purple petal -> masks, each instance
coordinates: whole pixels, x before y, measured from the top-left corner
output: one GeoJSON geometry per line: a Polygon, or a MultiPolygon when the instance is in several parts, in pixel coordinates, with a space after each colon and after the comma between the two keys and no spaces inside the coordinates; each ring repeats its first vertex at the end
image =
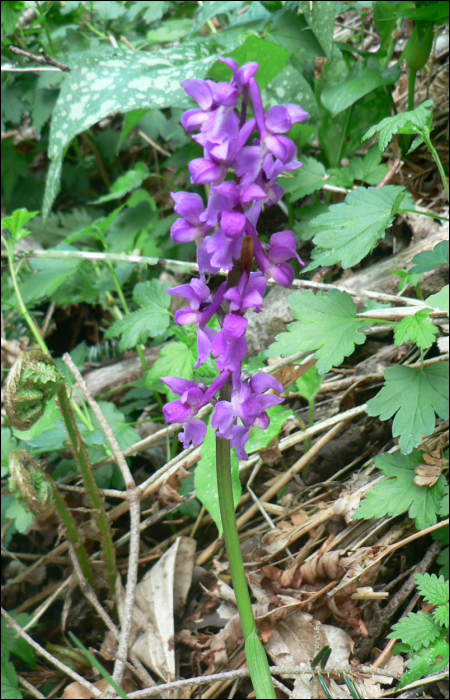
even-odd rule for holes
{"type": "Polygon", "coordinates": [[[180,326],[195,324],[197,320],[197,313],[189,308],[184,308],[176,311],[174,317],[175,323],[180,326]]]}
{"type": "Polygon", "coordinates": [[[228,380],[230,376],[230,371],[224,371],[217,377],[208,389],[206,389],[203,400],[202,405],[204,405],[210,401],[222,388],[228,380]]]}
{"type": "Polygon", "coordinates": [[[201,214],[206,210],[202,199],[199,194],[183,192],[172,192],[171,196],[175,203],[174,211],[185,219],[190,223],[196,225],[201,222],[200,218],[201,214]]]}
{"type": "Polygon", "coordinates": [[[254,78],[251,78],[249,82],[250,93],[252,101],[253,109],[257,126],[260,133],[261,139],[263,139],[267,132],[265,125],[264,111],[260,93],[259,87],[257,83],[254,78]]]}
{"type": "Polygon", "coordinates": [[[201,402],[203,398],[204,393],[201,388],[196,386],[189,389],[186,393],[185,401],[187,405],[193,408],[198,407],[201,402]]]}
{"type": "Polygon", "coordinates": [[[196,447],[203,443],[207,429],[205,423],[199,419],[193,419],[184,424],[184,432],[179,432],[179,438],[183,443],[184,450],[188,448],[191,442],[194,447],[196,447]]]}
{"type": "Polygon", "coordinates": [[[309,114],[297,105],[293,104],[289,104],[284,106],[288,112],[291,120],[293,124],[302,122],[309,118],[309,114]]]}
{"type": "Polygon", "coordinates": [[[250,380],[250,387],[252,391],[258,394],[261,394],[271,389],[279,392],[283,392],[283,385],[272,376],[264,372],[260,372],[253,376],[250,380]]]}
{"type": "Polygon", "coordinates": [[[248,62],[240,68],[236,77],[237,82],[240,87],[244,86],[249,84],[250,79],[255,75],[259,68],[259,64],[255,62],[248,62]]]}
{"type": "Polygon", "coordinates": [[[227,107],[236,107],[239,98],[239,94],[235,87],[228,83],[220,82],[222,83],[214,83],[209,81],[215,104],[227,107]]]}
{"type": "Polygon", "coordinates": [[[233,430],[233,434],[232,438],[230,442],[231,447],[236,447],[236,454],[239,460],[244,460],[248,459],[248,455],[244,449],[250,435],[250,431],[243,426],[236,426],[233,430]]]}
{"type": "Polygon", "coordinates": [[[261,411],[265,411],[274,406],[282,403],[285,401],[282,398],[271,394],[266,394],[259,397],[259,403],[261,411]]]}
{"type": "Polygon", "coordinates": [[[230,58],[225,58],[219,57],[218,60],[229,67],[232,71],[234,76],[237,72],[239,68],[238,64],[234,59],[230,58]]]}
{"type": "Polygon", "coordinates": [[[205,329],[203,330],[199,328],[197,331],[197,348],[198,360],[194,366],[195,370],[196,369],[206,362],[209,358],[211,353],[212,345],[212,339],[207,332],[213,329],[205,329]]]}
{"type": "Polygon", "coordinates": [[[269,135],[264,139],[264,143],[268,151],[283,162],[287,162],[292,160],[296,157],[297,150],[294,143],[288,138],[283,136],[269,135]]]}
{"type": "Polygon", "coordinates": [[[270,274],[276,283],[282,286],[287,288],[291,286],[295,278],[295,274],[293,268],[287,263],[279,263],[278,265],[274,264],[269,266],[269,270],[270,274]]]}
{"type": "Polygon", "coordinates": [[[267,129],[274,134],[278,134],[287,133],[292,127],[293,123],[290,117],[289,111],[284,106],[274,106],[267,111],[265,119],[267,129]]]}
{"type": "Polygon", "coordinates": [[[181,401],[177,400],[164,405],[163,410],[166,422],[169,423],[183,423],[191,418],[192,414],[192,409],[189,407],[184,405],[181,401]]]}
{"type": "Polygon", "coordinates": [[[241,202],[243,205],[251,202],[261,200],[266,200],[267,196],[266,192],[258,185],[253,183],[242,192],[241,197],[241,202]]]}
{"type": "Polygon", "coordinates": [[[258,417],[255,421],[255,422],[254,426],[259,429],[262,430],[267,430],[270,424],[270,420],[268,414],[264,412],[258,416],[258,417]]]}
{"type": "Polygon", "coordinates": [[[283,247],[290,248],[295,252],[297,245],[297,240],[294,233],[291,231],[283,231],[278,233],[273,234],[270,238],[270,246],[273,247],[277,246],[283,247]]]}
{"type": "Polygon", "coordinates": [[[181,120],[181,124],[185,131],[189,133],[197,130],[201,128],[208,118],[208,114],[200,110],[192,109],[194,110],[189,110],[182,115],[181,120]]]}
{"type": "Polygon", "coordinates": [[[195,241],[197,237],[199,232],[196,226],[191,225],[187,220],[183,219],[179,219],[175,221],[171,228],[171,236],[172,240],[176,243],[186,243],[195,241]]]}
{"type": "Polygon", "coordinates": [[[243,233],[246,223],[246,218],[242,213],[226,211],[222,214],[220,227],[229,236],[235,236],[240,235],[243,233]]]}
{"type": "Polygon", "coordinates": [[[237,421],[235,416],[231,403],[227,401],[219,401],[215,407],[214,414],[211,420],[211,424],[219,437],[230,439],[232,436],[232,430],[237,421]]]}
{"type": "Polygon", "coordinates": [[[190,162],[188,167],[191,175],[191,183],[200,185],[215,183],[222,177],[222,171],[221,166],[209,160],[199,158],[190,162]]]}
{"type": "Polygon", "coordinates": [[[240,338],[245,334],[247,327],[248,323],[247,319],[235,314],[230,314],[225,317],[223,328],[224,333],[231,339],[236,339],[240,338]]]}
{"type": "Polygon", "coordinates": [[[205,111],[211,109],[213,102],[213,96],[211,88],[206,81],[198,79],[194,79],[190,80],[181,81],[181,85],[187,94],[195,100],[201,109],[205,111]]]}
{"type": "Polygon", "coordinates": [[[235,182],[231,181],[227,181],[215,186],[211,187],[208,205],[205,213],[201,215],[201,219],[211,226],[216,226],[218,222],[218,216],[224,211],[232,209],[236,207],[239,201],[239,191],[235,182]]]}
{"type": "Polygon", "coordinates": [[[191,388],[196,386],[195,382],[191,380],[186,380],[178,378],[172,377],[161,377],[160,380],[175,394],[182,395],[186,391],[187,391],[191,388]]]}

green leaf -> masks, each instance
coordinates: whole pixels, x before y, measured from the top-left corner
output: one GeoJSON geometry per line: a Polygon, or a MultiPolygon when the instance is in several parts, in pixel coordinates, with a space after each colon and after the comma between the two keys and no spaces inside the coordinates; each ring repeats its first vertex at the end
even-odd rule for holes
{"type": "MultiPolygon", "coordinates": [[[[282,47],[252,35],[247,37],[244,43],[226,56],[235,59],[240,67],[248,62],[253,61],[259,63],[259,68],[256,77],[259,86],[262,91],[265,88],[285,69],[288,64],[289,58],[289,53],[282,47]]],[[[208,77],[213,80],[220,82],[229,82],[232,75],[231,70],[224,64],[217,62],[209,72],[208,77]]],[[[266,109],[267,104],[263,103],[266,109]]]]}
{"type": "MultiPolygon", "coordinates": [[[[434,621],[442,627],[448,628],[449,624],[449,602],[438,606],[432,613],[434,621]]],[[[441,578],[444,579],[443,575],[441,578]]]]}
{"type": "Polygon", "coordinates": [[[449,600],[449,593],[448,586],[443,576],[438,577],[434,574],[424,573],[426,574],[414,574],[418,589],[425,600],[434,605],[441,605],[448,604],[449,600]]]}
{"type": "Polygon", "coordinates": [[[409,340],[420,348],[425,349],[432,346],[438,333],[438,328],[432,324],[428,317],[431,311],[427,309],[422,309],[413,316],[403,318],[396,326],[394,332],[394,339],[395,345],[399,346],[409,340]]]}
{"type": "Polygon", "coordinates": [[[326,176],[326,170],[322,163],[313,158],[302,157],[302,167],[294,174],[293,178],[287,179],[283,179],[283,186],[286,192],[290,194],[290,201],[293,202],[322,188],[325,182],[326,176]]]}
{"type": "Polygon", "coordinates": [[[427,298],[425,302],[426,304],[434,309],[438,310],[445,311],[449,314],[449,285],[446,285],[441,291],[427,298]]]}
{"type": "Polygon", "coordinates": [[[391,117],[387,117],[367,131],[362,140],[366,140],[372,138],[375,134],[379,133],[379,139],[378,144],[380,152],[382,154],[394,135],[398,133],[405,134],[419,134],[426,128],[431,131],[432,119],[432,112],[431,107],[435,102],[432,100],[428,100],[414,110],[391,117]]]}
{"type": "Polygon", "coordinates": [[[13,211],[12,215],[2,219],[2,228],[6,228],[11,233],[13,240],[17,242],[30,234],[30,231],[24,228],[29,221],[39,214],[39,212],[29,212],[24,208],[13,211]]]}
{"type": "Polygon", "coordinates": [[[449,241],[442,241],[435,246],[435,248],[431,251],[426,251],[415,256],[412,261],[414,265],[409,272],[415,274],[419,274],[421,275],[442,265],[449,265],[449,241]]]}
{"type": "Polygon", "coordinates": [[[126,116],[123,128],[117,147],[117,152],[119,152],[122,145],[130,133],[147,114],[148,114],[149,110],[147,109],[138,109],[127,113],[126,116]]]}
{"type": "Polygon", "coordinates": [[[144,181],[148,178],[150,173],[148,168],[142,161],[135,164],[133,169],[128,171],[125,175],[119,177],[113,184],[110,189],[110,194],[102,196],[92,202],[92,204],[98,204],[122,198],[124,195],[141,186],[144,181]]]}
{"type": "Polygon", "coordinates": [[[319,390],[323,380],[323,376],[321,376],[317,370],[316,364],[303,374],[295,383],[299,394],[309,402],[314,401],[319,390]]]}
{"type": "MultiPolygon", "coordinates": [[[[318,118],[318,110],[316,98],[312,89],[309,83],[299,71],[289,63],[284,70],[273,79],[262,92],[263,105],[266,110],[281,103],[284,104],[292,103],[299,104],[310,115],[309,120],[310,121],[318,118]]],[[[296,125],[301,129],[303,125],[296,125]]],[[[274,46],[272,43],[268,46],[274,46]]],[[[259,72],[256,77],[258,79],[259,72]]]]}
{"type": "Polygon", "coordinates": [[[355,157],[351,159],[348,166],[344,170],[348,170],[354,180],[359,180],[373,186],[377,186],[388,171],[387,165],[381,163],[381,155],[376,145],[373,145],[363,158],[355,157]]]}
{"type": "Polygon", "coordinates": [[[335,10],[336,2],[325,0],[313,4],[311,10],[311,3],[304,0],[300,0],[299,5],[307,22],[324,51],[326,56],[330,59],[332,51],[333,37],[335,18],[335,10]]]}
{"type": "Polygon", "coordinates": [[[17,442],[12,435],[10,430],[5,427],[1,427],[1,478],[4,478],[9,475],[9,456],[11,452],[17,449],[17,442]]]}
{"type": "Polygon", "coordinates": [[[147,32],[147,39],[149,43],[168,43],[177,42],[188,34],[193,28],[193,21],[188,18],[176,18],[167,20],[156,29],[153,29],[147,32]]]}
{"type": "Polygon", "coordinates": [[[279,435],[283,426],[286,421],[292,414],[292,410],[281,405],[277,405],[267,411],[270,419],[270,425],[266,430],[262,430],[255,428],[252,432],[245,448],[248,454],[268,447],[272,440],[279,435]]]}
{"type": "Polygon", "coordinates": [[[6,2],[1,5],[1,29],[7,34],[13,34],[19,21],[21,15],[25,8],[25,2],[19,1],[15,2],[6,2]]]}
{"type": "Polygon", "coordinates": [[[360,331],[367,324],[358,320],[356,306],[350,296],[346,293],[332,289],[326,297],[322,292],[315,295],[311,292],[296,293],[289,296],[289,304],[297,321],[288,325],[288,332],[276,336],[276,340],[266,352],[266,356],[272,357],[292,355],[301,351],[316,351],[315,356],[317,360],[317,370],[320,375],[328,371],[331,367],[340,365],[344,358],[352,353],[356,345],[364,344],[366,337],[360,331]]]}
{"type": "MultiPolygon", "coordinates": [[[[59,288],[78,270],[82,263],[82,259],[63,259],[37,258],[29,261],[30,267],[34,270],[33,274],[27,276],[21,284],[20,289],[23,301],[28,306],[33,306],[40,301],[46,298],[52,297],[59,288]]],[[[72,246],[62,244],[54,250],[65,250],[74,251],[77,249],[72,246]]],[[[12,299],[16,299],[15,294],[12,299]]]]}
{"type": "MultiPolygon", "coordinates": [[[[1,640],[2,650],[6,650],[8,653],[12,653],[18,656],[28,665],[34,669],[36,665],[36,655],[34,650],[26,640],[17,636],[17,632],[13,628],[8,628],[6,619],[2,616],[1,627],[1,640]]],[[[27,613],[17,613],[10,611],[9,613],[17,622],[23,628],[32,620],[32,616],[27,613]]]]}
{"type": "MultiPolygon", "coordinates": [[[[139,434],[132,426],[127,423],[123,414],[113,403],[105,401],[99,401],[98,404],[122,451],[126,450],[141,439],[139,434]]],[[[90,417],[94,428],[100,432],[102,443],[104,443],[106,439],[97,418],[96,418],[89,408],[90,417]]]]}
{"type": "Polygon", "coordinates": [[[180,84],[184,79],[204,78],[217,56],[211,56],[209,46],[198,43],[187,43],[182,45],[150,52],[106,50],[100,54],[85,53],[78,57],[74,66],[64,81],[52,118],[48,153],[51,163],[48,172],[43,207],[43,217],[47,218],[59,188],[63,156],[68,145],[75,136],[101,120],[116,112],[124,113],[138,109],[163,109],[174,105],[179,108],[188,108],[191,104],[180,84]]]}
{"type": "Polygon", "coordinates": [[[195,10],[195,23],[194,30],[200,31],[207,22],[219,14],[234,13],[238,11],[242,7],[243,3],[242,1],[218,0],[206,0],[195,10]]]}
{"type": "Polygon", "coordinates": [[[449,485],[447,484],[445,491],[445,493],[441,502],[438,513],[442,518],[447,518],[449,515],[449,485]]]}
{"type": "Polygon", "coordinates": [[[435,413],[444,420],[448,420],[448,386],[449,370],[448,363],[441,362],[419,370],[406,366],[398,366],[390,367],[385,370],[385,385],[377,395],[367,403],[367,412],[369,416],[379,416],[381,420],[387,420],[395,414],[393,425],[393,437],[399,437],[399,443],[403,454],[409,454],[421,441],[423,435],[431,435],[435,427],[435,413]]]}
{"type": "Polygon", "coordinates": [[[13,519],[17,531],[21,533],[25,532],[30,525],[34,518],[34,515],[28,511],[22,503],[15,499],[6,509],[6,518],[13,519]]]}
{"type": "Polygon", "coordinates": [[[121,353],[138,344],[146,342],[149,337],[155,337],[160,334],[169,326],[170,318],[169,310],[171,298],[165,291],[166,287],[162,286],[157,279],[136,284],[133,291],[133,298],[136,304],[142,307],[139,311],[128,314],[118,320],[110,327],[105,335],[105,339],[122,336],[119,347],[121,353]]]}
{"type": "Polygon", "coordinates": [[[392,626],[392,632],[386,636],[389,638],[401,639],[403,643],[409,645],[412,650],[416,651],[423,647],[429,647],[436,638],[440,636],[441,632],[440,628],[436,625],[430,615],[421,612],[417,613],[409,613],[408,616],[392,626]]]}
{"type": "Polygon", "coordinates": [[[35,132],[37,136],[40,136],[43,127],[52,114],[58,97],[59,91],[55,89],[37,88],[34,93],[34,103],[31,111],[31,115],[35,132]]]}
{"type": "Polygon", "coordinates": [[[295,63],[295,67],[299,68],[309,61],[313,60],[319,56],[325,56],[324,52],[303,16],[290,11],[286,11],[278,15],[278,16],[269,28],[268,39],[285,49],[291,54],[291,58],[295,63]]]}
{"type": "Polygon", "coordinates": [[[366,61],[357,63],[352,71],[349,80],[339,85],[326,87],[322,90],[321,97],[321,101],[323,105],[330,113],[334,117],[352,105],[358,100],[382,86],[394,84],[400,77],[400,63],[388,68],[383,71],[379,63],[376,59],[371,57],[366,61]]]}
{"type": "MultiPolygon", "coordinates": [[[[7,699],[7,700],[22,699],[23,695],[19,689],[19,684],[15,668],[12,662],[5,657],[2,648],[1,671],[1,697],[7,699]]],[[[2,8],[2,15],[3,13],[3,6],[2,8]]]]}
{"type": "MultiPolygon", "coordinates": [[[[215,522],[219,532],[219,537],[221,537],[223,532],[219,501],[216,470],[216,440],[215,433],[210,423],[201,450],[201,458],[195,470],[195,487],[197,492],[197,496],[209,513],[215,522]]],[[[235,454],[234,448],[231,452],[231,463],[232,477],[233,497],[234,507],[237,508],[241,494],[241,486],[239,478],[239,461],[235,454]]]]}
{"type": "Polygon", "coordinates": [[[308,225],[320,231],[313,237],[317,248],[312,251],[313,262],[305,269],[308,271],[322,265],[332,265],[341,261],[344,269],[351,267],[359,262],[371,252],[379,240],[384,238],[385,230],[392,225],[398,203],[398,197],[404,197],[406,193],[404,188],[394,185],[387,185],[381,189],[360,187],[348,194],[343,203],[331,205],[328,212],[317,217],[308,225]]]}
{"type": "Polygon", "coordinates": [[[415,450],[409,455],[404,455],[398,452],[391,455],[387,454],[380,455],[374,459],[376,467],[389,479],[376,484],[371,490],[367,492],[353,516],[353,520],[376,518],[381,518],[387,515],[396,516],[408,511],[411,518],[415,519],[417,529],[422,530],[437,523],[437,512],[445,487],[445,479],[441,476],[432,487],[419,487],[414,483],[415,469],[423,460],[419,451],[415,450]]]}
{"type": "Polygon", "coordinates": [[[183,343],[177,342],[173,342],[161,348],[160,357],[152,366],[146,375],[146,385],[149,389],[159,391],[166,394],[169,400],[174,400],[180,398],[172,393],[165,384],[159,381],[160,377],[170,376],[189,380],[193,380],[193,367],[195,360],[191,350],[183,343]]]}
{"type": "Polygon", "coordinates": [[[429,675],[437,673],[446,667],[449,661],[449,646],[444,636],[440,636],[431,646],[431,648],[426,648],[422,649],[416,654],[412,656],[408,662],[408,671],[404,674],[396,688],[398,690],[413,682],[421,679],[429,675]]]}
{"type": "Polygon", "coordinates": [[[421,275],[411,274],[411,271],[401,270],[393,270],[391,272],[401,278],[398,289],[400,293],[405,288],[410,285],[414,287],[420,282],[421,275]]]}

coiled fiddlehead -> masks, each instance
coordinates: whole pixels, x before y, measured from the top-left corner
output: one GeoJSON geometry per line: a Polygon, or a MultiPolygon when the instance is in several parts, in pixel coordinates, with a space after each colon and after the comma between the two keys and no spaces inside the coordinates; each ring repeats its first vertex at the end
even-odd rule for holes
{"type": "Polygon", "coordinates": [[[59,491],[54,481],[43,470],[40,464],[35,460],[24,450],[17,450],[10,453],[9,460],[9,466],[11,475],[10,482],[10,491],[15,493],[33,515],[42,518],[52,516],[56,511],[62,524],[66,530],[67,537],[74,547],[84,575],[90,584],[94,586],[94,579],[89,558],[82,541],[75,521],[67,505],[63,495],[59,491]]]}
{"type": "Polygon", "coordinates": [[[12,367],[8,376],[5,389],[5,404],[7,416],[11,425],[19,430],[27,430],[32,427],[43,414],[47,403],[58,391],[63,384],[63,380],[52,358],[39,350],[32,350],[19,357],[12,367]]]}

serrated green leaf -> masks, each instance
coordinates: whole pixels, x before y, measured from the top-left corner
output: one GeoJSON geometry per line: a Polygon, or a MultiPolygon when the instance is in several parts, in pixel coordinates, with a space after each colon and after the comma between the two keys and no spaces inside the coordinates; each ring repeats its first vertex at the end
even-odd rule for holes
{"type": "Polygon", "coordinates": [[[289,296],[289,304],[297,321],[288,325],[288,332],[276,336],[276,341],[266,350],[266,356],[273,357],[280,356],[288,356],[303,351],[316,351],[317,367],[318,374],[325,374],[331,367],[340,365],[344,358],[352,353],[356,345],[364,344],[366,337],[360,331],[367,324],[358,320],[356,306],[350,296],[346,293],[332,289],[326,297],[322,292],[315,295],[311,292],[296,293],[289,296]]]}
{"type": "Polygon", "coordinates": [[[326,170],[322,163],[313,158],[302,157],[302,167],[294,174],[293,178],[283,180],[283,187],[287,193],[290,193],[290,201],[293,202],[322,188],[325,182],[326,174],[326,170]]]}
{"type": "Polygon", "coordinates": [[[413,316],[403,318],[396,326],[394,332],[394,342],[398,347],[409,340],[420,348],[425,349],[432,346],[438,333],[438,329],[429,319],[430,310],[426,309],[422,309],[413,316]]]}
{"type": "Polygon", "coordinates": [[[362,138],[363,141],[372,138],[375,134],[379,133],[379,138],[378,145],[381,153],[383,153],[388,144],[396,133],[411,134],[419,134],[425,128],[431,130],[432,118],[432,113],[431,108],[434,103],[434,100],[428,100],[414,110],[383,119],[382,121],[370,128],[362,138]]]}
{"type": "MultiPolygon", "coordinates": [[[[223,532],[218,493],[216,466],[216,440],[215,433],[210,423],[201,450],[201,458],[195,470],[195,485],[198,498],[203,504],[213,519],[217,526],[220,538],[223,532]]],[[[231,463],[232,477],[233,497],[234,507],[237,508],[241,494],[241,486],[239,478],[239,461],[235,454],[234,448],[231,452],[231,463]]]]}
{"type": "Polygon", "coordinates": [[[405,270],[394,270],[390,272],[401,278],[398,289],[399,293],[401,291],[409,285],[414,287],[420,282],[421,275],[412,274],[405,270]]]}
{"type": "Polygon", "coordinates": [[[65,79],[54,110],[51,124],[48,154],[51,162],[48,172],[43,207],[43,218],[47,218],[59,188],[63,157],[66,147],[75,136],[101,120],[116,112],[126,113],[138,109],[163,109],[174,105],[178,108],[189,108],[190,102],[180,85],[181,81],[194,78],[203,79],[217,56],[210,56],[210,48],[205,44],[195,42],[150,52],[106,50],[100,54],[84,53],[77,57],[76,63],[65,79]]]}
{"type": "Polygon", "coordinates": [[[418,486],[414,483],[415,469],[423,460],[419,451],[415,450],[409,455],[403,455],[399,453],[381,455],[375,458],[375,464],[389,479],[376,484],[371,490],[367,492],[353,516],[353,520],[376,518],[381,518],[387,515],[396,516],[408,511],[410,517],[415,519],[417,529],[422,530],[437,523],[437,512],[445,487],[445,479],[441,476],[431,488],[418,486]]]}
{"type": "Polygon", "coordinates": [[[445,492],[440,505],[438,513],[441,517],[445,518],[448,517],[449,513],[449,486],[447,483],[446,487],[445,492]]]}
{"type": "Polygon", "coordinates": [[[396,688],[398,690],[413,682],[421,679],[429,675],[437,673],[441,670],[446,667],[449,661],[449,647],[448,643],[442,635],[432,645],[430,648],[420,650],[417,654],[412,656],[408,662],[408,671],[404,674],[396,688]]]}
{"type": "Polygon", "coordinates": [[[124,195],[141,186],[144,181],[149,177],[149,170],[145,163],[141,162],[137,162],[134,167],[122,176],[117,179],[110,188],[110,194],[101,197],[90,203],[94,204],[98,204],[122,198],[124,195]]]}
{"type": "Polygon", "coordinates": [[[430,615],[419,612],[420,613],[409,613],[408,616],[392,626],[392,632],[386,636],[389,638],[401,639],[403,643],[408,644],[412,650],[416,651],[424,647],[429,647],[435,639],[441,635],[441,630],[434,622],[430,615]]]}
{"type": "Polygon", "coordinates": [[[16,242],[30,234],[31,232],[24,228],[29,221],[39,214],[38,210],[34,212],[29,212],[24,208],[13,211],[12,215],[8,217],[4,217],[1,222],[2,228],[6,228],[11,234],[13,238],[16,242]]]}
{"type": "MultiPolygon", "coordinates": [[[[13,629],[7,627],[7,620],[2,617],[1,626],[1,642],[2,650],[12,653],[18,656],[33,669],[36,665],[36,658],[35,651],[26,640],[17,636],[17,632],[13,629]]],[[[10,610],[10,614],[23,629],[32,619],[32,616],[27,613],[16,613],[10,610]]]]}
{"type": "Polygon", "coordinates": [[[14,520],[15,528],[16,526],[17,531],[21,533],[25,532],[30,525],[34,518],[34,515],[28,511],[22,503],[15,499],[8,507],[6,510],[6,517],[14,520]]]}
{"type": "MultiPolygon", "coordinates": [[[[82,263],[82,259],[64,259],[38,258],[29,261],[29,265],[34,271],[34,273],[26,276],[20,287],[21,295],[24,302],[28,307],[32,307],[42,300],[53,296],[62,285],[69,280],[80,267],[82,263]]],[[[69,251],[77,250],[72,246],[62,244],[54,250],[69,251]]],[[[12,303],[17,303],[15,294],[12,298],[12,303]]]]}
{"type": "Polygon", "coordinates": [[[19,689],[19,684],[15,668],[12,662],[5,657],[2,649],[1,670],[1,697],[10,700],[22,699],[23,695],[19,689]]]}
{"type": "Polygon", "coordinates": [[[412,261],[414,265],[409,272],[412,273],[421,275],[438,267],[445,264],[449,266],[449,241],[442,241],[435,246],[435,248],[431,251],[426,251],[415,256],[412,261]]]}
{"type": "Polygon", "coordinates": [[[218,14],[235,13],[242,7],[243,3],[242,1],[218,0],[206,0],[195,10],[195,23],[194,30],[200,31],[206,23],[218,14]]]}
{"type": "Polygon", "coordinates": [[[417,370],[407,366],[396,366],[387,368],[385,372],[385,385],[377,395],[367,403],[367,413],[371,416],[379,416],[381,420],[387,420],[395,414],[393,425],[393,437],[399,437],[399,442],[403,454],[409,454],[421,441],[423,435],[431,435],[435,427],[435,413],[444,420],[448,420],[448,363],[437,363],[426,368],[417,370]]]}
{"type": "Polygon", "coordinates": [[[140,343],[145,343],[149,337],[155,337],[160,334],[169,326],[170,318],[169,310],[170,304],[170,297],[157,279],[136,284],[133,291],[133,298],[136,304],[142,307],[140,310],[126,315],[121,319],[117,320],[108,330],[105,335],[105,339],[122,336],[119,346],[120,351],[122,352],[140,343]]]}
{"type": "Polygon", "coordinates": [[[351,267],[359,262],[371,252],[379,240],[384,238],[385,230],[392,225],[397,197],[405,194],[404,188],[394,185],[388,185],[381,189],[360,187],[348,194],[343,203],[331,205],[328,212],[317,217],[308,224],[317,231],[313,241],[318,247],[312,251],[313,262],[307,266],[306,271],[314,269],[321,265],[332,265],[341,261],[344,269],[351,267]]]}
{"type": "Polygon", "coordinates": [[[165,384],[159,381],[161,377],[170,376],[189,380],[193,380],[193,367],[195,360],[192,351],[183,343],[173,342],[161,348],[160,357],[152,366],[146,375],[146,385],[149,389],[160,391],[167,395],[168,400],[174,400],[180,398],[172,393],[165,384]]]}
{"type": "MultiPolygon", "coordinates": [[[[449,628],[449,602],[438,606],[432,613],[434,621],[442,627],[449,628]]],[[[444,579],[443,575],[441,579],[444,579]]],[[[447,592],[447,598],[448,596],[448,590],[447,592]]]]}
{"type": "Polygon", "coordinates": [[[441,605],[448,604],[449,598],[449,590],[443,576],[438,577],[434,574],[424,573],[426,574],[415,574],[414,577],[416,581],[418,590],[426,601],[434,605],[441,605]]]}
{"type": "Polygon", "coordinates": [[[363,158],[357,157],[351,158],[348,166],[344,170],[348,169],[354,180],[359,180],[373,186],[375,186],[379,184],[388,171],[388,168],[386,164],[381,163],[381,155],[376,145],[373,145],[363,158]]]}
{"type": "Polygon", "coordinates": [[[299,6],[307,22],[324,51],[326,56],[330,58],[332,53],[333,37],[335,18],[335,10],[336,2],[332,1],[324,0],[313,5],[309,2],[301,0],[299,6]]]}
{"type": "Polygon", "coordinates": [[[427,305],[437,310],[445,311],[449,314],[449,285],[446,285],[441,291],[427,298],[425,302],[427,305]]]}
{"type": "Polygon", "coordinates": [[[265,430],[261,430],[257,428],[253,430],[245,447],[247,453],[249,454],[258,450],[267,448],[274,438],[278,436],[285,422],[292,414],[292,410],[281,405],[277,405],[267,411],[270,419],[270,426],[265,430]]]}

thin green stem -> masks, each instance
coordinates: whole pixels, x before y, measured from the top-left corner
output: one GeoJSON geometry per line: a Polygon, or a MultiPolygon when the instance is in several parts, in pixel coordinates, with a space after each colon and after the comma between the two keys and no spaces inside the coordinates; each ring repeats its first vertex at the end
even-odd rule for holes
{"type": "Polygon", "coordinates": [[[244,570],[234,509],[231,472],[230,442],[226,439],[216,437],[216,462],[219,502],[224,536],[238,609],[244,635],[246,656],[251,678],[257,698],[276,698],[266,654],[257,634],[253,613],[244,570]]]}
{"type": "Polygon", "coordinates": [[[108,585],[113,596],[115,588],[116,568],[115,552],[110,524],[99,492],[89,460],[84,440],[79,431],[70,399],[65,386],[58,391],[59,404],[74,452],[83,478],[84,484],[90,500],[96,522],[100,532],[100,539],[107,571],[108,585]]]}
{"type": "Polygon", "coordinates": [[[448,179],[439,156],[430,139],[429,132],[427,128],[422,130],[422,134],[425,142],[431,154],[437,165],[448,201],[449,201],[449,186],[448,179]]]}
{"type": "Polygon", "coordinates": [[[95,587],[94,578],[89,558],[78,531],[76,523],[71,513],[68,508],[65,500],[63,496],[58,490],[54,483],[53,492],[54,502],[58,511],[61,521],[66,529],[66,535],[68,540],[74,545],[75,551],[85,578],[89,582],[91,586],[95,587]]]}
{"type": "Polygon", "coordinates": [[[417,71],[409,67],[408,74],[408,111],[413,111],[414,109],[415,83],[416,75],[417,71]]]}

